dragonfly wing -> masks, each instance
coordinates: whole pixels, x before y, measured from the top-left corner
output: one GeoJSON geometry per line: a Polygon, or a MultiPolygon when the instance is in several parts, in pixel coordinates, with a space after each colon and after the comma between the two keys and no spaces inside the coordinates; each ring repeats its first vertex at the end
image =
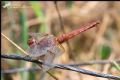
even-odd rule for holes
{"type": "Polygon", "coordinates": [[[55,46],[54,46],[52,50],[54,51],[52,51],[55,55],[55,57],[57,57],[61,55],[64,51],[65,50],[57,45],[55,46]]]}
{"type": "Polygon", "coordinates": [[[47,53],[43,50],[41,49],[40,49],[38,45],[34,45],[36,46],[32,46],[27,49],[27,54],[28,52],[29,56],[34,57],[39,57],[47,53]]]}
{"type": "Polygon", "coordinates": [[[39,37],[39,38],[49,35],[46,33],[28,33],[29,37],[39,37]]]}
{"type": "MultiPolygon", "coordinates": [[[[52,53],[49,49],[47,54],[45,54],[44,62],[48,64],[49,64],[53,63],[54,57],[55,59],[55,55],[56,54],[52,53]]],[[[43,65],[43,72],[50,70],[49,69],[54,67],[55,66],[49,65],[50,66],[46,65],[43,65]]]]}
{"type": "MultiPolygon", "coordinates": [[[[45,54],[44,62],[50,64],[52,64],[55,58],[59,56],[63,53],[63,50],[60,50],[62,49],[57,46],[52,46],[54,47],[46,51],[48,52],[45,54]]],[[[43,65],[43,70],[44,72],[54,67],[55,66],[49,66],[43,65]]]]}

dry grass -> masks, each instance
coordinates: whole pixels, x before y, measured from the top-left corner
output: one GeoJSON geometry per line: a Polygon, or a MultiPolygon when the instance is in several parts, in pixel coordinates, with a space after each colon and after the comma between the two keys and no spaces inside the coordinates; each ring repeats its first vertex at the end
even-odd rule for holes
{"type": "MultiPolygon", "coordinates": [[[[78,62],[101,59],[100,56],[96,50],[100,44],[108,44],[112,49],[110,56],[106,59],[112,60],[120,58],[120,11],[120,2],[116,1],[106,2],[108,1],[102,1],[104,2],[98,1],[78,1],[80,2],[74,1],[72,2],[72,6],[68,9],[65,1],[59,1],[58,4],[59,9],[63,20],[64,26],[66,33],[78,28],[84,24],[92,20],[97,19],[101,21],[100,25],[97,27],[89,30],[81,34],[70,40],[69,39],[71,50],[72,48],[73,59],[69,58],[72,56],[68,53],[68,49],[69,50],[65,42],[62,44],[66,50],[63,55],[62,55],[58,58],[58,62],[61,63],[71,63],[78,62]]],[[[40,21],[36,16],[34,12],[31,7],[25,9],[26,13],[27,21],[29,32],[38,32],[39,26],[40,25],[44,22],[47,26],[46,31],[48,33],[55,34],[53,35],[57,36],[63,33],[61,31],[59,19],[53,2],[51,1],[45,2],[47,1],[42,1],[44,2],[39,2],[39,3],[42,8],[44,12],[45,17],[45,21],[40,21]]],[[[12,30],[14,34],[14,38],[10,38],[21,46],[22,43],[20,43],[19,44],[21,27],[19,23],[19,17],[18,12],[23,10],[20,9],[22,8],[12,8],[12,16],[8,15],[9,12],[8,12],[7,8],[2,8],[2,14],[1,18],[2,18],[1,24],[2,22],[2,26],[1,28],[3,33],[9,37],[11,37],[10,33],[11,33],[12,30]]],[[[67,79],[72,80],[88,80],[86,79],[95,80],[109,80],[100,78],[77,73],[69,71],[61,70],[54,70],[53,72],[55,76],[59,78],[59,80],[63,80],[67,79]]],[[[109,64],[105,65],[102,65],[84,66],[82,68],[98,72],[109,73],[113,74],[114,75],[119,75],[120,73],[114,68],[109,64]]],[[[4,53],[17,53],[18,50],[8,41],[2,37],[2,41],[1,48],[2,46],[1,52],[4,53]]],[[[7,69],[13,67],[15,67],[7,62],[9,61],[2,60],[2,67],[3,69],[7,69]]],[[[15,80],[20,80],[20,74],[16,74],[15,76],[14,73],[11,77],[15,80]]],[[[46,75],[45,79],[48,80],[46,79],[52,80],[51,76],[46,75]]],[[[20,1],[19,3],[14,2],[11,4],[24,4],[20,1]]],[[[15,63],[19,61],[14,61],[12,64],[14,63],[16,67],[19,66],[15,63]]],[[[36,72],[36,78],[40,75],[36,72]]],[[[23,2],[27,4],[29,3],[27,2],[23,2]]],[[[30,64],[26,64],[24,65],[28,65],[30,64]]],[[[38,80],[40,79],[35,79],[38,80]]]]}

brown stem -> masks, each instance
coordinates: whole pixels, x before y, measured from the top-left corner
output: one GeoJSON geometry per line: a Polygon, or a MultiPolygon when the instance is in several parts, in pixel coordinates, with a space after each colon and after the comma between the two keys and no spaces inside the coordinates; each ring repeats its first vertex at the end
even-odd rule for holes
{"type": "Polygon", "coordinates": [[[54,66],[54,68],[65,69],[65,70],[69,70],[81,73],[94,76],[99,77],[112,79],[116,80],[120,80],[120,76],[116,76],[109,74],[99,73],[87,70],[81,68],[73,67],[68,65],[56,64],[49,64],[41,61],[35,60],[29,57],[27,57],[21,56],[17,54],[18,55],[13,54],[15,55],[10,54],[12,55],[2,54],[1,53],[1,58],[11,59],[22,60],[32,62],[38,64],[42,64],[48,66],[54,66]]]}
{"type": "Polygon", "coordinates": [[[82,32],[83,32],[89,29],[95,27],[98,23],[99,25],[100,21],[93,21],[91,22],[86,25],[85,25],[81,28],[74,30],[71,32],[64,34],[61,35],[57,37],[57,40],[60,44],[74,37],[82,32]]]}

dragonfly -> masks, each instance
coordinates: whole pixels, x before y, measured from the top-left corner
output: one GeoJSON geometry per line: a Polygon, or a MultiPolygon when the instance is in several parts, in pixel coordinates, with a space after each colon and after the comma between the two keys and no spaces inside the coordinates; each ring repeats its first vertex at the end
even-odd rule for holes
{"type": "MultiPolygon", "coordinates": [[[[85,25],[81,28],[74,30],[71,32],[64,34],[61,35],[57,37],[53,36],[55,35],[44,33],[30,33],[29,36],[28,42],[27,42],[29,46],[29,50],[28,48],[27,52],[29,55],[30,56],[39,60],[41,60],[46,63],[51,64],[52,64],[54,59],[59,56],[65,51],[63,46],[61,44],[66,41],[74,37],[82,32],[83,32],[91,28],[97,26],[95,25],[99,24],[99,21],[95,21],[91,22],[89,24],[85,25]]],[[[47,71],[55,66],[38,65],[40,66],[40,67],[43,71],[47,71]]]]}
{"type": "MultiPolygon", "coordinates": [[[[63,46],[60,44],[59,43],[54,35],[43,33],[30,33],[29,36],[30,38],[28,40],[29,50],[28,48],[27,52],[29,55],[30,56],[37,59],[49,64],[51,64],[55,58],[59,56],[63,53],[65,52],[63,51],[65,51],[63,46]]],[[[41,67],[43,71],[46,71],[55,66],[38,65],[40,66],[40,69],[41,67]]]]}

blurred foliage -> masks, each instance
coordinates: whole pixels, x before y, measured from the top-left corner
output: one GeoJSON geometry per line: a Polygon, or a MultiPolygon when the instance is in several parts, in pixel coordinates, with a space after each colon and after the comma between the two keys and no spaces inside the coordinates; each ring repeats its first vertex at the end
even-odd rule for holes
{"type": "Polygon", "coordinates": [[[119,72],[120,70],[120,65],[114,61],[113,63],[113,67],[117,69],[119,72]]]}
{"type": "MultiPolygon", "coordinates": [[[[65,51],[61,56],[57,58],[58,62],[55,59],[55,63],[75,63],[79,62],[92,60],[97,59],[106,59],[110,60],[119,59],[120,57],[120,12],[119,14],[120,8],[120,2],[116,1],[109,2],[107,1],[102,1],[104,2],[98,1],[57,1],[57,3],[64,25],[65,31],[66,33],[78,28],[79,28],[83,25],[92,20],[98,19],[102,22],[98,26],[98,27],[91,29],[77,36],[70,40],[69,41],[74,54],[73,53],[75,60],[74,62],[69,56],[68,49],[66,42],[61,45],[65,48],[65,51]]],[[[53,1],[29,1],[31,2],[23,1],[2,1],[1,8],[1,26],[2,24],[1,30],[5,35],[25,50],[27,50],[28,46],[27,43],[28,37],[28,33],[31,32],[36,32],[34,33],[43,32],[50,33],[56,35],[60,35],[61,31],[62,31],[60,27],[58,14],[56,11],[55,6],[53,1]],[[6,5],[6,8],[2,7],[6,5]]],[[[54,70],[50,72],[53,74],[60,80],[64,80],[68,79],[73,80],[81,80],[79,79],[85,80],[90,79],[97,80],[101,80],[101,78],[97,78],[90,76],[80,74],[69,71],[53,69],[54,70]]],[[[17,74],[10,74],[0,75],[2,76],[1,80],[9,80],[5,77],[12,78],[14,79],[12,80],[40,80],[40,71],[33,72],[29,72],[25,71],[27,72],[21,72],[17,74]]],[[[27,62],[12,60],[7,59],[9,60],[2,60],[2,69],[12,69],[22,67],[29,67],[36,66],[36,64],[31,65],[33,64],[27,62]]],[[[21,54],[21,52],[8,41],[2,37],[1,38],[1,52],[4,53],[17,53],[21,54]]],[[[120,68],[119,64],[118,64],[114,62],[113,64],[113,68],[109,68],[112,66],[108,66],[108,71],[105,73],[111,73],[118,76],[120,68]]],[[[104,66],[97,65],[93,66],[82,66],[82,68],[95,71],[99,71],[106,69],[106,67],[104,66]]],[[[50,77],[52,76],[45,75],[45,79],[48,80],[52,80],[54,79],[50,77]]]]}
{"type": "Polygon", "coordinates": [[[73,1],[67,1],[66,4],[67,7],[70,8],[72,7],[73,1]]]}
{"type": "MultiPolygon", "coordinates": [[[[20,9],[18,12],[19,16],[19,20],[20,28],[21,32],[20,30],[20,39],[19,37],[21,45],[24,50],[26,50],[28,47],[27,43],[28,37],[28,27],[26,23],[26,19],[27,21],[26,17],[26,13],[25,9],[20,9]]],[[[31,73],[27,72],[23,72],[19,74],[21,74],[21,79],[25,80],[29,80],[29,74],[31,73]]],[[[27,65],[26,64],[26,62],[21,62],[21,66],[27,65]]]]}
{"type": "Polygon", "coordinates": [[[35,72],[30,72],[31,74],[29,76],[29,80],[35,80],[35,72]]]}
{"type": "Polygon", "coordinates": [[[32,1],[29,3],[31,3],[33,10],[38,18],[42,21],[44,22],[42,23],[41,24],[39,31],[40,32],[45,32],[46,28],[46,24],[44,23],[45,19],[45,16],[42,9],[41,10],[40,4],[36,1],[32,1]]]}
{"type": "Polygon", "coordinates": [[[25,11],[24,10],[20,10],[19,13],[19,22],[21,31],[20,32],[20,42],[21,42],[24,49],[27,49],[28,47],[26,41],[27,43],[28,37],[28,27],[26,23],[26,18],[25,11]]]}
{"type": "Polygon", "coordinates": [[[98,51],[99,54],[101,59],[106,59],[110,56],[111,50],[110,46],[106,44],[101,44],[100,46],[99,44],[98,51]]]}

